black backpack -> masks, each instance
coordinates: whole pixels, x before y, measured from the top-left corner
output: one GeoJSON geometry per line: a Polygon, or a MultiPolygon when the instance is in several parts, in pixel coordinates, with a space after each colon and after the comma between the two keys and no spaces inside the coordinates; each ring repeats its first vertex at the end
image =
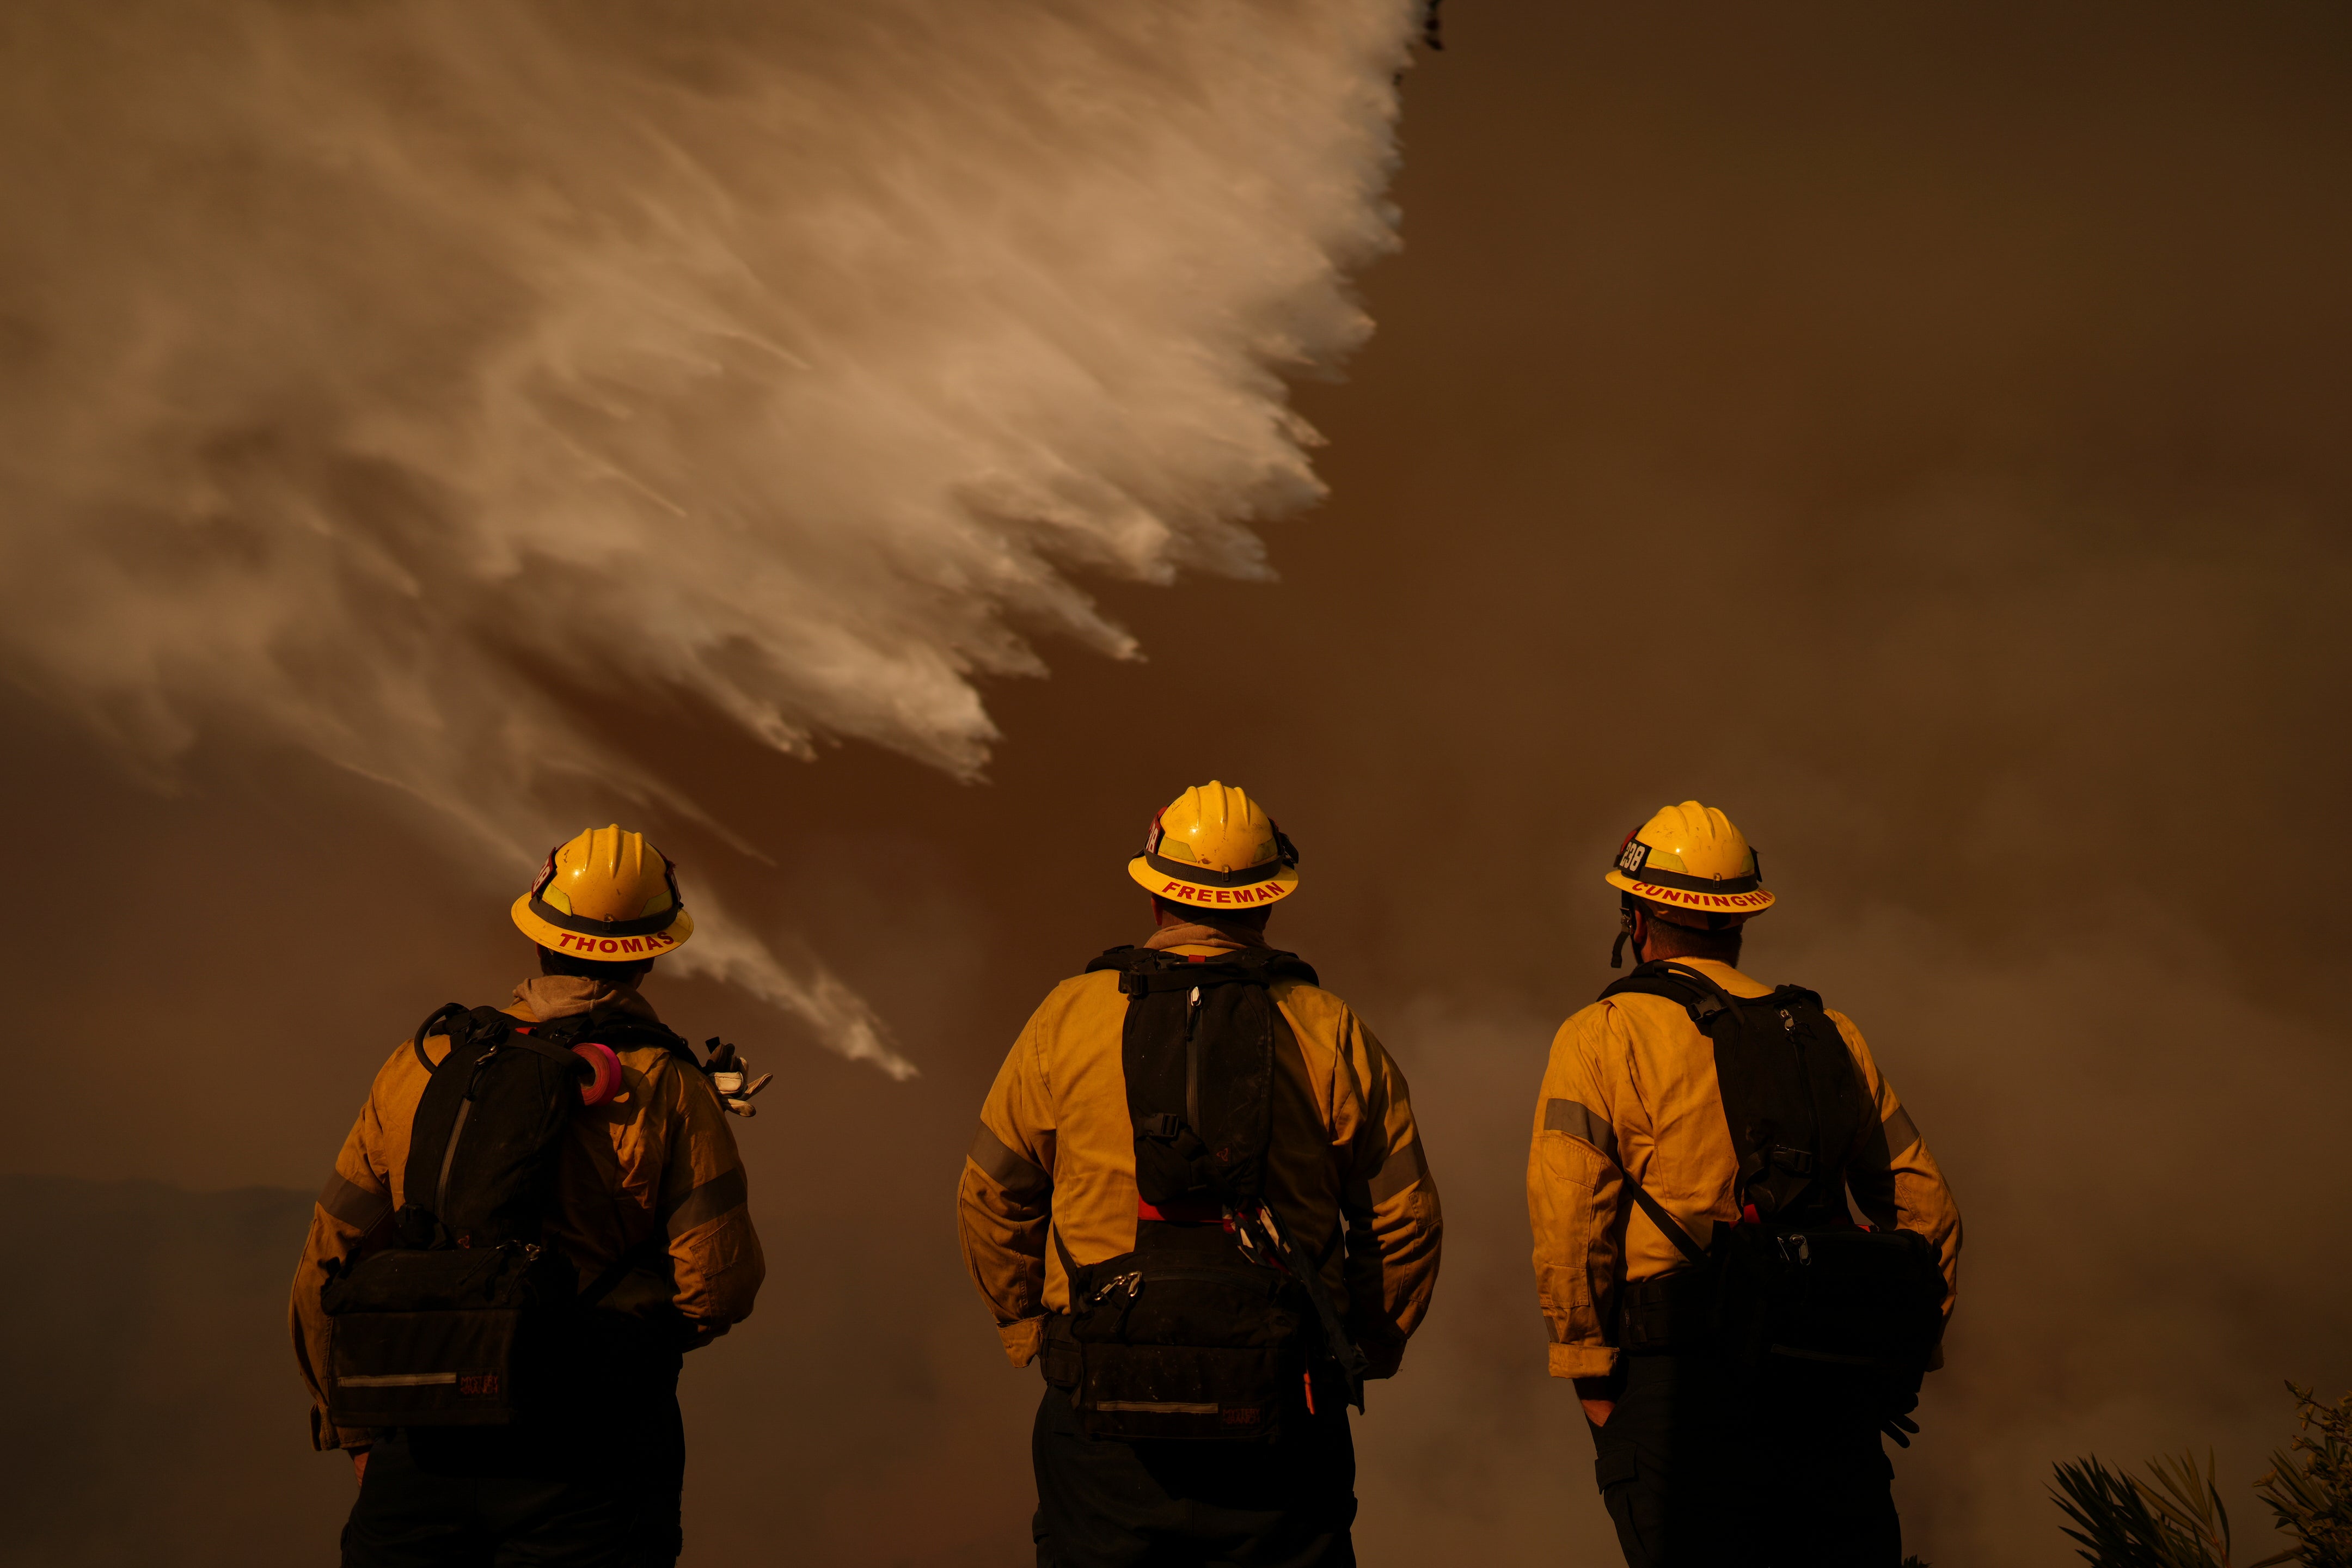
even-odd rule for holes
{"type": "Polygon", "coordinates": [[[1163,1217],[1139,1217],[1134,1251],[1081,1266],[1054,1230],[1071,1292],[1070,1313],[1049,1321],[1045,1370],[1048,1383],[1069,1392],[1087,1436],[1097,1438],[1270,1440],[1279,1436],[1286,1409],[1313,1405],[1314,1375],[1360,1409],[1363,1356],[1348,1338],[1319,1271],[1343,1233],[1311,1249],[1276,1215],[1264,1192],[1275,1073],[1276,1010],[1267,987],[1282,978],[1315,982],[1315,971],[1290,953],[1235,951],[1203,963],[1152,950],[1118,947],[1092,962],[1087,970],[1118,970],[1128,1002],[1121,1048],[1141,1202],[1163,1217]]]}
{"type": "Polygon", "coordinates": [[[321,1295],[330,1327],[328,1417],[340,1426],[446,1426],[509,1424],[545,1406],[584,1312],[643,1259],[625,1255],[583,1292],[572,1265],[545,1244],[542,1225],[554,1207],[560,1151],[593,1068],[572,1047],[593,1040],[619,1050],[653,1043],[695,1062],[685,1041],[654,1022],[604,1010],[530,1025],[491,1007],[467,1009],[451,1003],[420,1024],[410,1045],[431,1076],[414,1115],[402,1209],[393,1218],[391,1246],[362,1250],[331,1276],[321,1295]],[[424,1040],[445,1031],[451,1044],[437,1068],[425,1052],[424,1040]]]}
{"type": "Polygon", "coordinates": [[[1789,985],[1756,998],[1734,997],[1694,968],[1666,961],[1643,963],[1601,994],[1649,994],[1675,1001],[1713,1044],[1717,1079],[1738,1163],[1738,1223],[1718,1227],[1713,1248],[1705,1249],[1627,1173],[1633,1199],[1695,1266],[1691,1272],[1631,1287],[1622,1294],[1619,1341],[1631,1351],[1708,1347],[1751,1369],[1772,1360],[1863,1369],[1915,1389],[1940,1338],[1945,1282],[1934,1247],[1914,1231],[1858,1226],[1846,1205],[1846,1166],[1876,1123],[1876,1110],[1852,1056],[1816,993],[1789,985]]]}

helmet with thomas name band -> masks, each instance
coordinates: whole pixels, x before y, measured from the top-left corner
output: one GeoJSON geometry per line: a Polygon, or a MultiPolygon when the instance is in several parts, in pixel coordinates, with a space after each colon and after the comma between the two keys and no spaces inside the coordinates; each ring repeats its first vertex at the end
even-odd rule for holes
{"type": "Polygon", "coordinates": [[[614,826],[585,830],[551,852],[531,887],[510,909],[514,923],[537,944],[548,949],[601,962],[629,963],[665,955],[691,936],[695,925],[679,895],[674,865],[640,834],[614,826]]]}

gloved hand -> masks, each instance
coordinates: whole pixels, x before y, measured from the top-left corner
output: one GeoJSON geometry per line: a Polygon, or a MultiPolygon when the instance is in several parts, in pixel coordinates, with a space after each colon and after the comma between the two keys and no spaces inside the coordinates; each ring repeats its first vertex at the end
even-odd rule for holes
{"type": "Polygon", "coordinates": [[[1894,1398],[1882,1420],[1882,1431],[1900,1447],[1907,1449],[1910,1436],[1919,1430],[1917,1424],[1909,1415],[1916,1407],[1918,1401],[1916,1393],[1908,1393],[1894,1398]]]}
{"type": "Polygon", "coordinates": [[[1366,1358],[1366,1380],[1391,1378],[1399,1371],[1406,1345],[1405,1338],[1390,1323],[1383,1321],[1359,1321],[1349,1325],[1349,1334],[1366,1358]]]}
{"type": "Polygon", "coordinates": [[[729,1112],[749,1118],[757,1112],[750,1101],[767,1086],[774,1075],[764,1074],[750,1081],[751,1066],[738,1052],[735,1047],[714,1037],[705,1041],[709,1058],[704,1068],[729,1112]]]}

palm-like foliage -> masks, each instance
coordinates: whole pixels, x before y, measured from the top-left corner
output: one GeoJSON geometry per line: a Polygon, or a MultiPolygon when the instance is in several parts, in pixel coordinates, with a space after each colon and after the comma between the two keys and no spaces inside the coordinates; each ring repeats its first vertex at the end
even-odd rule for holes
{"type": "MultiPolygon", "coordinates": [[[[2109,1469],[2095,1458],[2057,1465],[2053,1499],[2074,1525],[2064,1532],[2078,1543],[2078,1554],[2095,1568],[2231,1568],[2231,1526],[2216,1481],[2211,1456],[2201,1468],[2190,1454],[2149,1462],[2150,1481],[2109,1469]]],[[[2293,1550],[2265,1558],[2249,1568],[2265,1568],[2294,1559],[2293,1550]]]]}
{"type": "Polygon", "coordinates": [[[2302,1422],[2290,1449],[2273,1454],[2273,1469],[2256,1485],[2276,1517],[2279,1528],[2299,1542],[2294,1556],[2307,1568],[2352,1568],[2352,1393],[2332,1406],[2319,1405],[2311,1391],[2287,1384],[2299,1405],[2302,1422]]]}

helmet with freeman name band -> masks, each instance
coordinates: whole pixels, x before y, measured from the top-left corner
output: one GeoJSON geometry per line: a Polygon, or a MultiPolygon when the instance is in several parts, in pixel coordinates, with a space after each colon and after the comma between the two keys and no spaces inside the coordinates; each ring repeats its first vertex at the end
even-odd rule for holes
{"type": "Polygon", "coordinates": [[[694,922],[683,905],[672,862],[640,834],[612,826],[586,830],[551,851],[530,889],[514,902],[510,911],[515,925],[541,947],[601,962],[630,963],[664,955],[692,936],[694,922]]]}
{"type": "Polygon", "coordinates": [[[1289,896],[1297,888],[1297,852],[1268,815],[1240,788],[1213,781],[1187,790],[1151,819],[1142,853],[1127,863],[1130,879],[1158,897],[1203,910],[1259,908],[1289,896]]]}

